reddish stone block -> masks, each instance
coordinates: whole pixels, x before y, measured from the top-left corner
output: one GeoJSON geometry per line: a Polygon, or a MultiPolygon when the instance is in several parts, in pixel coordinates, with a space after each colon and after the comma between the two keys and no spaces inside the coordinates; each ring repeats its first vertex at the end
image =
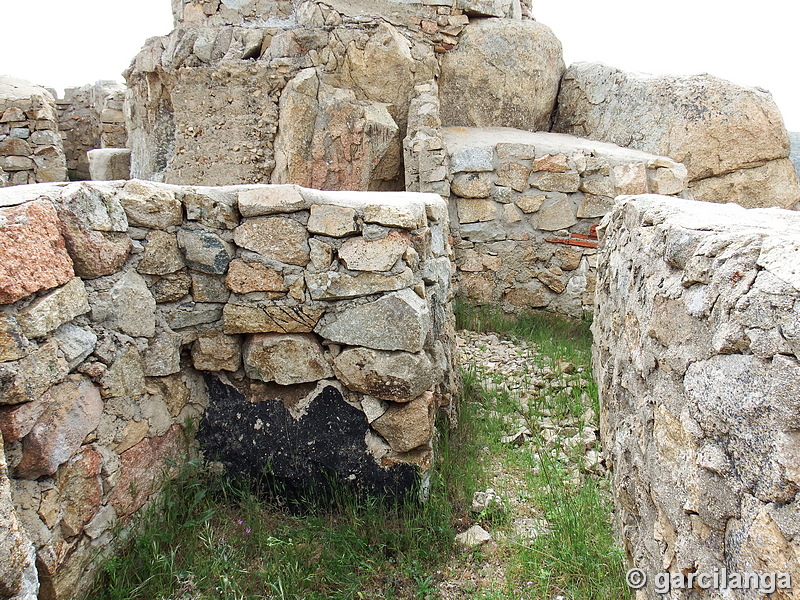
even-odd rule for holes
{"type": "Polygon", "coordinates": [[[0,256],[4,257],[0,263],[0,304],[11,304],[38,291],[53,288],[66,283],[74,277],[73,264],[66,250],[64,239],[60,233],[58,217],[52,204],[46,201],[38,200],[23,205],[9,208],[0,208],[0,256]]]}

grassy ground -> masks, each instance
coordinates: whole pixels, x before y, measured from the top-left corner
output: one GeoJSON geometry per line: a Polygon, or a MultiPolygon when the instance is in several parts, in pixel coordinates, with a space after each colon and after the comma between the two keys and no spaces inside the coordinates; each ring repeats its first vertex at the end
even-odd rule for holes
{"type": "Polygon", "coordinates": [[[466,364],[459,428],[451,430],[442,422],[429,502],[387,505],[377,500],[359,501],[342,493],[333,504],[305,506],[302,511],[260,501],[253,491],[222,482],[192,466],[166,489],[163,499],[143,520],[126,550],[108,562],[91,598],[104,600],[143,599],[343,599],[378,598],[410,600],[501,599],[536,599],[611,600],[631,597],[625,589],[621,553],[612,545],[607,484],[600,465],[587,465],[587,449],[594,445],[598,396],[588,375],[590,338],[587,324],[533,315],[512,321],[497,312],[458,305],[457,316],[460,328],[496,332],[499,337],[472,339],[474,353],[493,351],[480,341],[512,337],[520,345],[515,370],[501,363],[495,371],[466,364]],[[477,523],[492,533],[494,541],[473,550],[453,543],[454,535],[477,523]],[[499,499],[482,510],[472,511],[472,493],[493,488],[499,499]]]}

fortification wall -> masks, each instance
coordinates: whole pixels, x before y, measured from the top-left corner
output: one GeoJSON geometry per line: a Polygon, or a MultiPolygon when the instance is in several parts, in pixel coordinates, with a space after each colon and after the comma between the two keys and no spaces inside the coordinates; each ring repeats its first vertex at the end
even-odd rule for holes
{"type": "Polygon", "coordinates": [[[0,172],[0,188],[6,180],[8,185],[18,185],[66,180],[65,158],[62,141],[58,132],[56,106],[52,94],[45,89],[23,80],[7,77],[0,77],[0,172]]]}
{"type": "MultiPolygon", "coordinates": [[[[761,594],[736,588],[729,575],[746,572],[789,573],[795,586],[800,579],[800,551],[797,528],[800,443],[800,282],[797,269],[800,241],[800,216],[792,211],[721,206],[650,195],[622,198],[606,218],[598,268],[597,307],[594,319],[594,368],[601,399],[601,435],[611,471],[617,528],[630,562],[647,574],[648,582],[637,597],[656,598],[655,578],[666,571],[685,583],[688,574],[709,574],[699,584],[658,597],[679,598],[753,598],[761,594]],[[713,581],[731,581],[731,590],[708,590],[713,581]]],[[[771,598],[794,598],[797,591],[778,589],[771,598]]]]}
{"type": "Polygon", "coordinates": [[[359,492],[406,495],[424,478],[431,463],[434,418],[439,408],[450,405],[455,387],[447,210],[440,196],[419,194],[325,193],[291,186],[181,187],[132,180],[127,182],[57,184],[9,188],[0,192],[0,430],[0,524],[14,534],[0,541],[0,588],[13,595],[40,585],[39,598],[74,598],[89,583],[99,555],[120,542],[113,530],[139,512],[175,468],[200,450],[206,460],[220,462],[228,476],[262,477],[264,467],[291,490],[319,489],[331,476],[359,492]]]}
{"type": "Polygon", "coordinates": [[[127,133],[125,127],[124,109],[125,87],[117,82],[100,81],[92,85],[66,89],[63,99],[56,99],[58,111],[58,127],[62,137],[70,180],[87,180],[91,179],[87,152],[96,149],[127,147],[127,133]]]}

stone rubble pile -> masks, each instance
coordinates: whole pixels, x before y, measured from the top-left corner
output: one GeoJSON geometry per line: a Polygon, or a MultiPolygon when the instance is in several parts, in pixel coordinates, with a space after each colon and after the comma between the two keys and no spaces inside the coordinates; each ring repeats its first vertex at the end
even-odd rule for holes
{"type": "Polygon", "coordinates": [[[87,153],[93,149],[116,148],[127,148],[124,108],[125,87],[119,83],[111,81],[100,81],[94,84],[65,90],[64,98],[55,100],[58,110],[58,126],[62,136],[70,180],[92,180],[87,153]]]}
{"type": "MultiPolygon", "coordinates": [[[[406,495],[431,465],[434,417],[456,391],[446,206],[438,195],[322,192],[291,186],[179,187],[134,180],[126,182],[57,184],[11,188],[0,192],[0,429],[9,474],[0,478],[0,522],[24,537],[0,544],[0,564],[31,565],[29,549],[35,547],[41,598],[71,598],[91,582],[99,552],[114,548],[114,524],[126,522],[146,504],[168,472],[201,449],[206,459],[221,462],[229,475],[262,476],[264,464],[292,490],[321,486],[331,474],[357,490],[406,495]]],[[[2,585],[18,588],[24,584],[0,570],[2,585]]]]}
{"type": "MultiPolygon", "coordinates": [[[[597,308],[594,320],[594,370],[601,397],[601,426],[604,449],[611,464],[618,533],[634,566],[643,569],[651,582],[658,572],[682,573],[751,572],[791,574],[793,583],[800,580],[800,554],[797,543],[800,436],[800,281],[797,268],[800,251],[800,215],[795,211],[718,206],[652,195],[622,198],[604,220],[605,236],[599,259],[597,308]]],[[[752,598],[746,590],[732,590],[731,598],[752,598]]],[[[791,591],[777,591],[774,597],[791,598],[791,591]]],[[[673,598],[689,598],[687,591],[675,591],[673,598]]],[[[655,598],[652,588],[641,597],[655,598]]]]}
{"type": "Polygon", "coordinates": [[[0,186],[66,181],[66,163],[62,141],[58,131],[58,120],[54,98],[49,91],[26,81],[0,75],[0,186]]]}

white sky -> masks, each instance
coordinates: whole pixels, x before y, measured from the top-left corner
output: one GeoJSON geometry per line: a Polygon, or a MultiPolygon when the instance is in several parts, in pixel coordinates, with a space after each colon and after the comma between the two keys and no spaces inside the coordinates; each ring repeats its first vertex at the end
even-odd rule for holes
{"type": "MultiPolygon", "coordinates": [[[[643,0],[534,0],[534,13],[539,21],[551,27],[563,43],[566,63],[580,60],[599,61],[628,70],[656,73],[690,74],[708,72],[743,85],[757,86],[770,90],[782,111],[789,131],[800,131],[800,54],[796,40],[800,31],[800,3],[795,0],[761,0],[757,3],[736,0],[671,0],[665,3],[643,0]]],[[[121,74],[147,38],[168,33],[173,28],[169,0],[26,0],[1,0],[3,30],[0,34],[0,72],[60,90],[104,79],[122,80],[121,74]]]]}

